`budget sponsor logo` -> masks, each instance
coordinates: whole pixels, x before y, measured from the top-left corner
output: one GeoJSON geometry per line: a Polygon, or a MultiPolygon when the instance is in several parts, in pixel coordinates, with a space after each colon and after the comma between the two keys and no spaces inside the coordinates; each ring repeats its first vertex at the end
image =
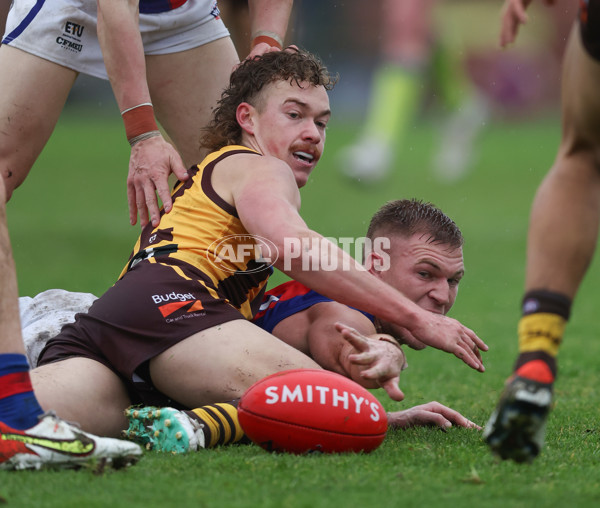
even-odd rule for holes
{"type": "Polygon", "coordinates": [[[196,298],[192,293],[180,293],[173,292],[164,294],[155,294],[151,296],[153,301],[162,315],[168,323],[205,315],[205,312],[201,301],[196,298]]]}

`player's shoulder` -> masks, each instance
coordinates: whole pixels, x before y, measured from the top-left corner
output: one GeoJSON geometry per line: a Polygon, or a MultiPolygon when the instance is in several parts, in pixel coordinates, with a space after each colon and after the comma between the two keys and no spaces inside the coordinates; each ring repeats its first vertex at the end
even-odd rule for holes
{"type": "Polygon", "coordinates": [[[270,177],[287,174],[292,175],[289,165],[282,160],[274,156],[261,154],[260,152],[243,146],[233,145],[222,149],[221,153],[226,157],[217,157],[216,161],[220,172],[235,173],[242,177],[245,175],[251,177],[255,177],[261,174],[270,177]]]}

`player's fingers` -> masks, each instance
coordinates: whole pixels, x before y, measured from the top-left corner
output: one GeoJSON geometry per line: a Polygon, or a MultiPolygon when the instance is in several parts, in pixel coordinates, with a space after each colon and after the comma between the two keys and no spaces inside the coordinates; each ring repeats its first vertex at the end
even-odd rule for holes
{"type": "Polygon", "coordinates": [[[477,349],[470,346],[468,346],[466,350],[467,351],[469,356],[472,360],[474,367],[474,368],[480,372],[485,372],[485,368],[482,361],[478,351],[477,349]]]}
{"type": "Polygon", "coordinates": [[[181,160],[173,160],[171,164],[171,170],[177,179],[181,181],[185,181],[189,178],[189,174],[181,160]]]}
{"type": "Polygon", "coordinates": [[[344,324],[340,322],[336,322],[334,326],[346,341],[350,343],[353,347],[359,351],[367,351],[369,348],[369,343],[366,337],[361,334],[355,329],[344,324]]]}
{"type": "Polygon", "coordinates": [[[140,225],[143,229],[149,222],[154,221],[159,208],[156,205],[156,195],[154,185],[148,180],[147,180],[137,185],[136,199],[138,210],[140,217],[140,225]],[[151,207],[154,203],[155,208],[151,207]]]}
{"type": "Polygon", "coordinates": [[[473,422],[469,420],[457,411],[442,404],[438,402],[434,401],[424,405],[424,407],[427,407],[430,411],[442,414],[445,418],[454,424],[466,428],[473,428],[482,429],[478,425],[473,422]]]}
{"type": "Polygon", "coordinates": [[[473,351],[475,355],[479,361],[479,362],[483,364],[482,356],[481,355],[479,349],[475,346],[473,346],[473,351]]]}
{"type": "Polygon", "coordinates": [[[517,2],[513,6],[511,13],[512,17],[515,21],[515,25],[517,28],[519,24],[523,24],[527,23],[528,19],[528,15],[524,6],[517,2]]]}
{"type": "Polygon", "coordinates": [[[477,335],[474,331],[466,327],[464,327],[466,334],[480,350],[484,351],[488,351],[489,350],[489,346],[480,338],[477,335]]]}
{"type": "MultiPolygon", "coordinates": [[[[169,213],[172,207],[172,200],[168,184],[167,176],[166,178],[161,175],[153,182],[156,187],[156,192],[162,202],[165,213],[169,213]]],[[[158,210],[158,204],[156,200],[155,194],[156,193],[152,192],[153,202],[158,210]]]]}
{"type": "MultiPolygon", "coordinates": [[[[480,372],[484,372],[485,370],[479,347],[475,342],[474,344],[473,338],[467,337],[464,343],[464,347],[475,360],[475,361],[479,363],[480,367],[478,370],[480,370],[480,372]]],[[[487,347],[488,346],[484,344],[487,347]]]]}
{"type": "Polygon", "coordinates": [[[370,352],[364,352],[366,353],[354,354],[348,355],[348,359],[349,359],[351,363],[359,365],[368,365],[374,362],[378,358],[370,352]]]}
{"type": "Polygon", "coordinates": [[[469,345],[471,349],[477,348],[482,350],[486,352],[489,348],[485,342],[477,336],[477,334],[472,330],[459,322],[460,327],[459,332],[459,340],[469,345]]]}
{"type": "Polygon", "coordinates": [[[146,205],[145,194],[143,186],[136,184],[135,189],[135,199],[140,221],[140,227],[143,228],[148,224],[149,220],[148,210],[146,205]]]}
{"type": "Polygon", "coordinates": [[[471,337],[463,335],[459,341],[459,345],[464,349],[472,353],[479,362],[482,363],[482,359],[479,347],[475,343],[471,337]]]}
{"type": "Polygon", "coordinates": [[[504,14],[502,20],[500,46],[504,47],[513,42],[516,38],[521,24],[525,24],[528,20],[528,16],[523,6],[518,3],[510,6],[504,14]]]}
{"type": "Polygon", "coordinates": [[[523,23],[527,21],[527,8],[531,2],[531,0],[514,0],[506,4],[505,10],[503,8],[504,16],[509,18],[518,20],[518,21],[523,23]]]}
{"type": "Polygon", "coordinates": [[[158,226],[160,219],[160,214],[156,192],[154,186],[149,183],[144,186],[145,192],[145,204],[148,214],[149,219],[154,227],[158,226]]]}
{"type": "Polygon", "coordinates": [[[345,331],[340,333],[342,333],[342,337],[348,342],[356,349],[359,351],[369,351],[369,344],[367,340],[361,336],[357,332],[345,331]]]}
{"type": "MultiPolygon", "coordinates": [[[[484,372],[485,368],[484,368],[479,349],[472,337],[476,337],[473,332],[466,328],[464,330],[471,333],[471,335],[466,334],[463,332],[459,337],[458,341],[455,343],[453,353],[458,356],[471,366],[480,372],[484,372]]],[[[478,342],[487,348],[487,346],[480,340],[478,342]]]]}
{"type": "Polygon", "coordinates": [[[398,401],[402,401],[405,397],[403,391],[398,387],[399,377],[394,377],[379,384],[386,392],[392,400],[398,401]]]}
{"type": "Polygon", "coordinates": [[[366,379],[377,380],[382,381],[380,380],[388,379],[391,377],[399,378],[400,369],[398,365],[392,364],[388,362],[367,362],[374,364],[361,372],[361,377],[366,379]]]}
{"type": "Polygon", "coordinates": [[[456,356],[473,369],[483,372],[483,365],[477,359],[472,350],[463,344],[457,343],[454,348],[453,354],[456,356]]]}
{"type": "Polygon", "coordinates": [[[514,37],[511,35],[511,31],[507,25],[503,24],[500,31],[499,42],[499,47],[504,48],[514,41],[514,37]]]}
{"type": "Polygon", "coordinates": [[[343,323],[343,322],[338,321],[334,323],[334,326],[338,332],[343,333],[353,333],[357,334],[358,333],[355,328],[352,327],[343,323]]]}
{"type": "Polygon", "coordinates": [[[419,420],[424,424],[431,425],[435,425],[439,427],[443,430],[445,430],[452,427],[452,422],[447,419],[441,414],[433,412],[428,412],[425,414],[421,414],[419,420]]]}
{"type": "Polygon", "coordinates": [[[133,183],[127,182],[127,195],[129,211],[130,224],[135,225],[137,221],[138,209],[136,201],[136,194],[135,187],[133,183]]]}
{"type": "Polygon", "coordinates": [[[395,362],[376,360],[367,364],[365,364],[368,368],[363,369],[360,374],[362,378],[372,380],[381,383],[390,379],[395,379],[398,384],[402,370],[402,366],[395,362]]]}

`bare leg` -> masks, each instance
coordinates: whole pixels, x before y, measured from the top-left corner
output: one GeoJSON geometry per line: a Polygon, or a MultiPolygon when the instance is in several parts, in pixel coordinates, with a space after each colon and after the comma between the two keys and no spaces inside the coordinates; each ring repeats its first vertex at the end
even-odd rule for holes
{"type": "Polygon", "coordinates": [[[239,61],[231,39],[227,37],[184,52],[165,55],[147,56],[147,73],[150,90],[157,117],[178,150],[186,167],[199,163],[206,156],[206,151],[200,151],[200,140],[202,129],[208,124],[213,110],[224,89],[228,84],[230,75],[234,67],[239,61]]]}
{"type": "Polygon", "coordinates": [[[563,136],[555,163],[538,190],[532,209],[528,241],[526,290],[545,289],[564,294],[573,300],[593,256],[597,240],[600,214],[600,99],[597,93],[597,87],[600,82],[600,64],[589,56],[582,47],[579,32],[573,32],[570,38],[563,74],[563,136]]]}
{"type": "Polygon", "coordinates": [[[4,423],[18,429],[30,428],[37,423],[37,417],[42,414],[42,409],[36,400],[30,380],[29,370],[22,338],[18,304],[18,290],[15,269],[7,226],[6,203],[14,189],[23,181],[47,140],[55,124],[76,74],[64,68],[10,47],[3,44],[0,48],[0,68],[5,69],[0,75],[0,172],[0,270],[0,373],[3,395],[0,401],[0,411],[4,423]]]}
{"type": "Polygon", "coordinates": [[[243,439],[244,434],[237,418],[237,400],[256,381],[276,372],[297,368],[316,369],[322,368],[309,357],[246,320],[236,320],[219,325],[194,335],[167,350],[150,362],[150,372],[154,386],[167,396],[192,410],[178,411],[172,408],[136,408],[126,412],[130,423],[127,433],[127,437],[155,450],[178,453],[237,442],[243,439]]]}
{"type": "Polygon", "coordinates": [[[10,69],[10,72],[0,72],[0,156],[0,173],[3,178],[0,184],[0,319],[2,331],[2,338],[0,342],[0,352],[13,352],[24,353],[18,309],[18,293],[15,269],[7,227],[5,205],[15,188],[22,183],[52,132],[76,76],[75,72],[11,47],[4,45],[0,47],[0,69],[10,69]]]}
{"type": "Polygon", "coordinates": [[[260,379],[279,371],[297,368],[320,369],[319,365],[307,356],[246,320],[236,320],[217,326],[196,334],[174,346],[152,360],[150,364],[151,377],[156,387],[171,398],[190,408],[196,408],[206,404],[231,400],[241,397],[247,388],[260,379]]]}
{"type": "Polygon", "coordinates": [[[23,181],[48,140],[55,126],[71,88],[77,76],[77,72],[3,44],[0,48],[0,69],[10,69],[10,72],[0,72],[0,144],[0,174],[4,177],[6,190],[6,200],[10,199],[12,193],[23,181]]]}
{"type": "Polygon", "coordinates": [[[31,371],[32,382],[37,396],[43,408],[55,410],[60,417],[70,421],[77,421],[85,431],[104,436],[118,437],[127,426],[124,410],[132,404],[123,384],[117,375],[99,362],[84,358],[71,358],[39,367],[31,371]]]}
{"type": "Polygon", "coordinates": [[[232,40],[237,51],[239,58],[242,59],[249,55],[250,51],[251,28],[250,24],[248,2],[245,0],[223,0],[219,2],[219,8],[221,16],[231,35],[232,40]]]}
{"type": "Polygon", "coordinates": [[[0,353],[12,353],[25,354],[24,346],[22,341],[18,307],[18,294],[16,273],[7,226],[6,215],[6,207],[4,199],[4,182],[0,178],[0,331],[0,353]]]}
{"type": "Polygon", "coordinates": [[[582,44],[578,24],[569,39],[563,70],[562,95],[563,134],[555,163],[538,190],[532,209],[528,240],[526,290],[523,306],[523,315],[519,323],[519,351],[514,374],[509,379],[500,400],[485,429],[484,436],[491,449],[503,458],[521,462],[534,460],[543,446],[546,421],[551,407],[553,384],[556,374],[556,359],[573,300],[586,273],[595,251],[600,217],[600,98],[597,93],[600,76],[600,64],[587,53],[582,44]]]}
{"type": "Polygon", "coordinates": [[[398,146],[403,143],[409,128],[417,114],[422,95],[422,77],[431,57],[431,14],[436,0],[384,0],[382,4],[381,29],[382,38],[381,49],[381,64],[376,68],[372,78],[366,117],[357,141],[340,152],[339,159],[340,170],[347,176],[365,183],[379,181],[387,177],[393,165],[393,158],[398,146]]]}

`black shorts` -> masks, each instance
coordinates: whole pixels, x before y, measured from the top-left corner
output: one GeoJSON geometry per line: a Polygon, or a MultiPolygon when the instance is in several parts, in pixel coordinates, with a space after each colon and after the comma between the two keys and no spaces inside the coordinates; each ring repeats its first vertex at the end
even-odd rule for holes
{"type": "Polygon", "coordinates": [[[590,56],[596,60],[600,61],[600,0],[589,0],[580,2],[581,6],[579,12],[579,21],[581,29],[581,36],[583,45],[590,56]]]}
{"type": "Polygon", "coordinates": [[[196,333],[222,323],[245,318],[224,296],[217,293],[209,278],[186,263],[174,261],[169,265],[148,260],[139,263],[92,305],[87,313],[77,315],[75,322],[64,326],[59,335],[49,341],[40,354],[38,366],[74,357],[84,357],[98,361],[114,371],[125,383],[133,404],[182,407],[155,389],[149,375],[149,361],[174,345],[196,333]]]}

